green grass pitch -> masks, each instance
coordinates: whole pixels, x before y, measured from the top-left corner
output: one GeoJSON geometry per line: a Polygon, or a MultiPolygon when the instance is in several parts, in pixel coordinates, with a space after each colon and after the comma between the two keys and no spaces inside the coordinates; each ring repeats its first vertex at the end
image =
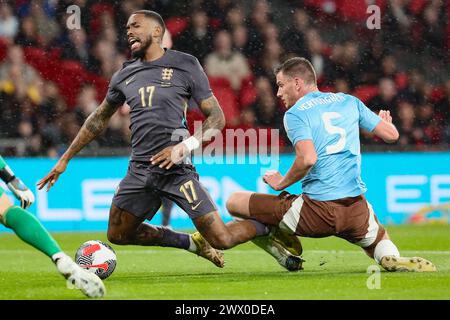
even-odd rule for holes
{"type": "MultiPolygon", "coordinates": [[[[204,259],[182,250],[152,247],[124,246],[113,246],[117,253],[118,265],[112,276],[105,280],[107,295],[103,298],[116,300],[135,299],[167,300],[182,299],[207,300],[211,299],[226,300],[231,299],[244,300],[362,299],[450,299],[450,225],[428,225],[418,226],[406,225],[386,227],[403,256],[421,256],[432,261],[439,268],[437,273],[392,273],[381,271],[379,289],[369,289],[367,283],[369,276],[367,268],[376,264],[357,247],[337,238],[313,239],[302,238],[305,262],[303,271],[290,273],[281,268],[274,259],[251,243],[244,244],[225,252],[226,266],[221,270],[204,259]]],[[[0,233],[0,300],[19,299],[87,299],[77,290],[65,289],[65,282],[48,258],[22,242],[12,233],[0,233]]],[[[73,256],[78,246],[86,240],[96,239],[106,241],[106,233],[54,233],[55,237],[66,252],[73,256]]]]}

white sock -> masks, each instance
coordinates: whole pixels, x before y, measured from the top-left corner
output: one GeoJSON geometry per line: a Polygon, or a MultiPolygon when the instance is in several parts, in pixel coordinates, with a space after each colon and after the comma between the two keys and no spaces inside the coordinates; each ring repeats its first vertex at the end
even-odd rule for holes
{"type": "Polygon", "coordinates": [[[397,248],[394,243],[390,240],[384,239],[386,240],[381,240],[376,246],[374,252],[374,258],[379,265],[381,261],[381,259],[385,256],[393,256],[397,257],[401,256],[397,248]]]}
{"type": "Polygon", "coordinates": [[[197,248],[197,247],[192,238],[192,234],[189,238],[190,242],[189,248],[187,250],[191,252],[196,252],[197,248]]]}
{"type": "Polygon", "coordinates": [[[62,251],[59,252],[53,255],[52,256],[51,258],[54,263],[56,260],[66,256],[68,256],[62,251]]]}

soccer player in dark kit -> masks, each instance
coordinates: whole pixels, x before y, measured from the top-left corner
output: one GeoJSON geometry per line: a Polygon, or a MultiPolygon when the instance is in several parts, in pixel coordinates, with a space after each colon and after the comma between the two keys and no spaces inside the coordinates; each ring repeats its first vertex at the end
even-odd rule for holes
{"type": "Polygon", "coordinates": [[[129,45],[134,59],[124,63],[123,67],[111,79],[106,97],[96,110],[89,116],[70,146],[47,176],[38,182],[39,190],[46,186],[48,191],[66,169],[69,161],[85,146],[102,133],[111,117],[124,102],[130,106],[132,152],[127,174],[120,184],[112,200],[107,235],[110,242],[120,245],[160,246],[181,248],[197,254],[211,261],[218,267],[224,267],[223,253],[216,249],[227,249],[259,236],[268,239],[265,249],[275,257],[280,264],[289,270],[298,270],[301,266],[301,257],[292,253],[292,243],[271,233],[267,226],[255,220],[232,221],[225,226],[209,194],[199,181],[199,177],[190,161],[191,151],[210,140],[224,127],[225,119],[217,100],[211,91],[207,77],[198,60],[191,55],[160,47],[165,28],[164,21],[158,13],[146,10],[138,10],[130,16],[126,26],[129,45]],[[198,231],[192,235],[176,232],[166,227],[154,226],[143,221],[152,219],[161,205],[161,198],[166,198],[174,202],[188,214],[198,231]],[[188,134],[186,123],[187,102],[192,98],[206,117],[201,129],[196,131],[193,136],[183,140],[188,134]]]}

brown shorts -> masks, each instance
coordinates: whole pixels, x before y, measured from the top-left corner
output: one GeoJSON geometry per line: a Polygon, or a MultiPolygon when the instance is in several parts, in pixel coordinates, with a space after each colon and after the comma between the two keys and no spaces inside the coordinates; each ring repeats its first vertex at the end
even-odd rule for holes
{"type": "Polygon", "coordinates": [[[332,236],[336,236],[358,245],[364,248],[372,248],[381,240],[385,233],[383,226],[379,224],[378,220],[375,215],[372,208],[363,195],[330,201],[320,201],[314,200],[305,195],[292,195],[287,192],[283,192],[277,196],[265,194],[255,193],[250,197],[249,211],[252,218],[269,225],[279,226],[284,229],[299,236],[318,238],[332,236]]]}

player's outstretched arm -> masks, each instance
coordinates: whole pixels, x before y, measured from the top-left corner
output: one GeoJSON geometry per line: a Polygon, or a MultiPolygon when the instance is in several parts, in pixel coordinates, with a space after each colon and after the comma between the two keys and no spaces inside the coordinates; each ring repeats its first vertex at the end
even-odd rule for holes
{"type": "Polygon", "coordinates": [[[206,117],[206,118],[202,125],[201,130],[197,130],[191,137],[176,145],[165,148],[150,159],[151,163],[165,169],[170,169],[173,165],[182,161],[185,157],[189,155],[191,151],[199,147],[204,142],[212,141],[212,138],[219,134],[225,125],[225,118],[222,110],[215,96],[213,94],[212,96],[201,101],[199,105],[202,112],[206,117]]]}
{"type": "Polygon", "coordinates": [[[387,143],[392,143],[396,142],[399,138],[399,134],[396,128],[393,124],[392,122],[392,118],[389,111],[384,110],[380,110],[379,115],[380,118],[382,119],[378,124],[373,131],[374,134],[382,139],[387,143]]]}
{"type": "Polygon", "coordinates": [[[66,169],[68,162],[80,151],[88,144],[102,133],[107,126],[109,120],[117,110],[119,106],[111,106],[105,99],[97,108],[86,120],[75,138],[69,147],[49,173],[37,183],[39,189],[41,189],[47,185],[47,191],[55,184],[59,177],[66,169]]]}
{"type": "Polygon", "coordinates": [[[279,191],[283,190],[287,188],[293,184],[303,179],[312,167],[313,167],[317,160],[317,156],[314,145],[312,140],[300,140],[295,144],[296,157],[293,164],[284,177],[277,171],[269,171],[263,176],[263,181],[271,186],[275,190],[279,191]]]}

